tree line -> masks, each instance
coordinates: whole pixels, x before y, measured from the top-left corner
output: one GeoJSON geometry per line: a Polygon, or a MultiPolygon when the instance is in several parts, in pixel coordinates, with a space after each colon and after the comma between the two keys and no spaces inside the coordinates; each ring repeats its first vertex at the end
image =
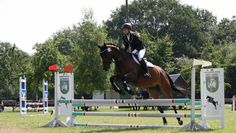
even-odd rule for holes
{"type": "MultiPolygon", "coordinates": [[[[175,0],[133,0],[129,6],[129,20],[133,25],[133,30],[137,31],[141,33],[141,38],[147,48],[146,56],[148,60],[161,67],[169,73],[180,73],[190,84],[190,71],[193,58],[208,60],[212,62],[214,67],[222,67],[225,71],[225,93],[226,97],[230,97],[236,93],[236,19],[235,15],[230,19],[225,18],[217,22],[217,17],[210,12],[204,9],[196,9],[190,6],[181,4],[175,0]]],[[[0,42],[0,99],[14,99],[18,97],[19,93],[19,76],[25,75],[27,78],[27,94],[29,99],[35,99],[36,95],[42,97],[42,80],[45,79],[49,81],[49,99],[53,99],[53,85],[54,81],[53,72],[48,71],[48,65],[57,64],[62,68],[66,65],[70,64],[74,66],[75,80],[75,90],[76,96],[90,94],[95,90],[105,90],[110,88],[109,77],[114,71],[114,65],[109,72],[103,71],[99,51],[95,45],[107,42],[113,42],[122,47],[121,32],[120,26],[127,21],[126,16],[126,7],[123,5],[113,11],[109,19],[98,25],[94,19],[92,10],[87,10],[79,23],[56,32],[48,39],[44,42],[35,44],[34,49],[36,52],[32,55],[25,53],[14,45],[7,42],[0,42]]]]}

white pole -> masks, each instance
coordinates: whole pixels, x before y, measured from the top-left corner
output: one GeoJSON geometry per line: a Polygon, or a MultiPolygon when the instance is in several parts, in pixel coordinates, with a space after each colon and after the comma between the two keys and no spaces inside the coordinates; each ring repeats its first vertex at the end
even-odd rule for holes
{"type": "Polygon", "coordinates": [[[221,87],[221,94],[223,98],[222,101],[222,106],[220,110],[221,112],[220,116],[221,114],[221,129],[224,129],[225,126],[224,121],[225,121],[224,116],[224,106],[225,102],[224,98],[225,100],[224,93],[224,70],[225,69],[221,68],[220,69],[221,72],[219,76],[221,80],[221,84],[220,82],[221,86],[220,89],[221,87]]]}
{"type": "Polygon", "coordinates": [[[235,111],[235,98],[233,101],[233,111],[235,111]]]}
{"type": "Polygon", "coordinates": [[[234,109],[232,109],[234,113],[235,111],[236,105],[235,107],[236,102],[234,101],[236,101],[236,97],[234,96],[233,95],[232,102],[232,107],[234,109]]]}
{"type": "MultiPolygon", "coordinates": [[[[191,104],[192,102],[191,107],[191,116],[192,114],[191,119],[191,123],[194,124],[195,124],[195,67],[193,67],[192,70],[191,76],[192,74],[191,79],[191,102],[192,100],[191,104]]],[[[195,125],[191,125],[193,126],[192,129],[193,131],[195,129],[195,125]]]]}
{"type": "Polygon", "coordinates": [[[54,75],[54,82],[55,80],[54,85],[54,105],[55,115],[55,119],[58,120],[59,119],[59,115],[58,112],[59,114],[58,109],[58,104],[57,100],[59,99],[57,99],[58,95],[57,97],[58,91],[57,93],[58,89],[58,72],[55,72],[54,75]]]}

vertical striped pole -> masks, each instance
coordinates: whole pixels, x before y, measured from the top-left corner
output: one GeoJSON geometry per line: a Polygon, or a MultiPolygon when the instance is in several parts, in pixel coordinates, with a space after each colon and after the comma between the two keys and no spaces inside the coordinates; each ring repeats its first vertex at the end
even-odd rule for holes
{"type": "Polygon", "coordinates": [[[45,80],[43,80],[43,114],[48,114],[48,82],[45,80]]]}
{"type": "Polygon", "coordinates": [[[20,115],[26,115],[27,113],[27,106],[26,108],[27,103],[26,98],[27,100],[26,93],[27,95],[26,84],[26,78],[27,77],[23,76],[19,78],[20,82],[19,91],[19,95],[20,109],[20,115]]]}

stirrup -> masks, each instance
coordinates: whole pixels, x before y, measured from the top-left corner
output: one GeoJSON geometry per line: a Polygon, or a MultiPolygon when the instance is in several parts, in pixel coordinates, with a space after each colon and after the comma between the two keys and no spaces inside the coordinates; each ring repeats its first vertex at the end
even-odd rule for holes
{"type": "Polygon", "coordinates": [[[150,78],[151,77],[150,73],[146,73],[145,72],[144,77],[146,77],[150,78]]]}

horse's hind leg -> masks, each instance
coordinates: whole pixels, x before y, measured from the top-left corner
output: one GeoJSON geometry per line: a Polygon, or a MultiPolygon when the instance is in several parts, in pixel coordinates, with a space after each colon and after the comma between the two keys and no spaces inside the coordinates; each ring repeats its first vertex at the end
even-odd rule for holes
{"type": "MultiPolygon", "coordinates": [[[[155,87],[151,88],[147,88],[148,92],[150,96],[151,97],[155,99],[159,99],[160,97],[158,91],[159,90],[155,87]]],[[[161,111],[159,112],[163,114],[164,112],[161,106],[158,106],[158,110],[161,111]]],[[[162,117],[163,121],[163,124],[166,125],[167,125],[167,121],[165,117],[162,117]]]]}
{"type": "MultiPolygon", "coordinates": [[[[173,99],[172,91],[170,85],[166,83],[167,84],[162,84],[161,88],[160,86],[161,91],[166,97],[167,98],[173,99]],[[170,89],[167,89],[168,88],[170,89]]],[[[179,117],[175,118],[178,120],[179,125],[182,125],[183,123],[183,122],[179,117]]],[[[177,114],[176,106],[172,106],[174,110],[175,113],[177,114]]]]}
{"type": "MultiPolygon", "coordinates": [[[[168,89],[165,89],[165,88],[167,88],[166,86],[165,88],[162,86],[162,88],[160,87],[161,90],[162,92],[167,98],[171,98],[172,100],[173,96],[172,95],[170,89],[168,90],[168,89]],[[164,89],[163,89],[164,88],[164,89]]],[[[179,125],[183,125],[183,121],[179,117],[176,118],[178,120],[179,125]]],[[[178,113],[176,109],[176,106],[172,106],[174,110],[175,113],[177,114],[178,113]]],[[[166,85],[167,86],[167,85],[166,85]]]]}
{"type": "MultiPolygon", "coordinates": [[[[176,118],[178,121],[179,125],[183,125],[183,121],[178,117],[176,118]]],[[[177,114],[176,106],[172,106],[174,110],[175,113],[177,114]]]]}
{"type": "MultiPolygon", "coordinates": [[[[159,112],[163,114],[164,112],[161,106],[158,106],[158,108],[159,112]]],[[[166,125],[167,125],[167,121],[165,117],[162,117],[163,121],[163,124],[166,125]]]]}

